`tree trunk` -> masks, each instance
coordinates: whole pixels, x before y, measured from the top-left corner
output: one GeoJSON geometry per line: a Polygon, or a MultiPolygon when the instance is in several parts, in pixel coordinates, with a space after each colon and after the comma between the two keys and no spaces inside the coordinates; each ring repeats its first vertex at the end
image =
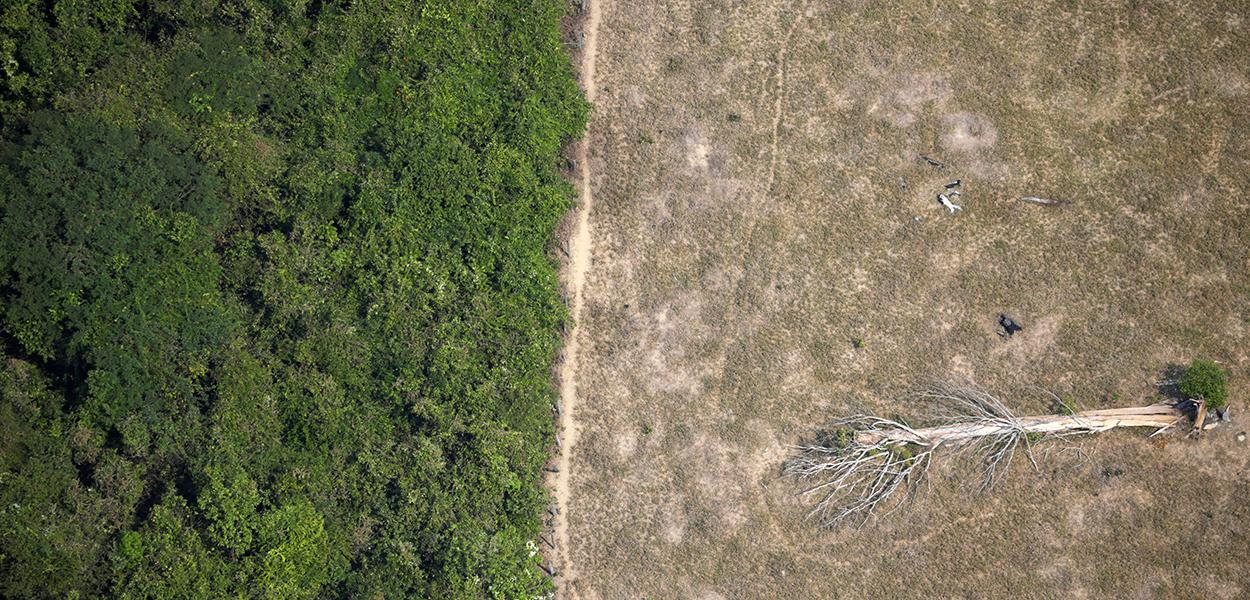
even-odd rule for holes
{"type": "Polygon", "coordinates": [[[1174,425],[1186,416],[1185,412],[1173,405],[1160,403],[1151,406],[1084,411],[1071,415],[1050,415],[1017,417],[1014,424],[979,421],[913,429],[864,430],[855,434],[856,442],[869,445],[885,442],[914,443],[932,446],[947,443],[959,443],[980,438],[997,436],[1013,431],[1061,436],[1066,434],[1095,433],[1118,427],[1150,427],[1158,429],[1174,425]]]}

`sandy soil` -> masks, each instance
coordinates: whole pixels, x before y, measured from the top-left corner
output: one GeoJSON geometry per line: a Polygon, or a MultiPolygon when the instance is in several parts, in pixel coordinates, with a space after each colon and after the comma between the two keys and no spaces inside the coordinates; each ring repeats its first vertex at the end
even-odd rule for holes
{"type": "MultiPolygon", "coordinates": [[[[580,339],[588,335],[582,323],[583,295],[587,273],[591,266],[593,244],[590,221],[593,199],[592,178],[594,174],[589,161],[588,142],[584,141],[575,149],[576,161],[579,166],[579,203],[575,210],[573,228],[569,241],[569,254],[564,271],[565,288],[569,291],[572,328],[565,347],[559,374],[561,409],[558,427],[562,435],[562,445],[558,460],[558,472],[554,474],[553,493],[560,512],[555,518],[554,533],[559,554],[560,576],[556,578],[558,593],[566,593],[564,582],[578,579],[577,565],[564,550],[571,547],[567,518],[571,508],[571,478],[575,465],[570,460],[579,440],[580,428],[577,423],[579,391],[577,377],[581,344],[580,339]]],[[[581,31],[584,36],[580,66],[582,85],[587,100],[593,104],[596,98],[595,66],[600,15],[598,0],[588,0],[581,31]]],[[[587,140],[593,130],[588,126],[587,140]]]]}

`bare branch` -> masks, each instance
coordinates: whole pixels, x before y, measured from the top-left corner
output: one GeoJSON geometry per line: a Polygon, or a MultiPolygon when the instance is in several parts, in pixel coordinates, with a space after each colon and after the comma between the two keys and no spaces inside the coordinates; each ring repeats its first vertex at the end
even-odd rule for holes
{"type": "Polygon", "coordinates": [[[1023,201],[1025,201],[1046,206],[1055,206],[1068,203],[1068,201],[1063,199],[1051,199],[1032,196],[1026,196],[1019,198],[1023,201]]]}

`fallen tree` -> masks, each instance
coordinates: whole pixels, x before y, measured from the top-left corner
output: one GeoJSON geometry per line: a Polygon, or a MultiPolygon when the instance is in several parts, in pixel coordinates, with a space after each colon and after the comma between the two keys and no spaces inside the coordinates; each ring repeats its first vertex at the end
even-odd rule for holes
{"type": "Polygon", "coordinates": [[[1022,451],[1034,465],[1033,446],[1041,441],[1101,432],[1120,427],[1153,427],[1154,435],[1173,428],[1194,416],[1197,421],[1195,430],[1201,430],[1206,408],[1202,401],[1167,402],[1137,407],[1070,412],[1061,415],[1015,416],[998,397],[973,387],[939,384],[916,395],[932,408],[934,426],[914,428],[897,419],[863,415],[842,419],[814,442],[798,447],[799,454],[787,463],[784,471],[806,483],[800,494],[814,498],[815,504],[809,515],[829,527],[848,521],[863,522],[886,505],[891,513],[903,502],[926,473],[939,449],[946,449],[953,454],[973,454],[983,469],[982,487],[990,487],[1002,477],[1015,454],[1022,451]]]}

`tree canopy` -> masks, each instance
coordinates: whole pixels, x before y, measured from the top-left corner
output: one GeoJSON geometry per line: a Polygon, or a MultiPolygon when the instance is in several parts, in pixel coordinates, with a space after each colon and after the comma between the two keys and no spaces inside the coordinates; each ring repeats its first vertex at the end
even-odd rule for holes
{"type": "Polygon", "coordinates": [[[0,395],[0,596],[153,598],[526,597],[549,590],[531,552],[546,496],[539,479],[552,435],[550,370],[565,312],[549,247],[551,232],[570,204],[573,189],[556,172],[562,145],[581,133],[587,114],[559,36],[563,5],[549,0],[366,2],[278,0],[146,1],[14,0],[0,12],[0,395]]]}

